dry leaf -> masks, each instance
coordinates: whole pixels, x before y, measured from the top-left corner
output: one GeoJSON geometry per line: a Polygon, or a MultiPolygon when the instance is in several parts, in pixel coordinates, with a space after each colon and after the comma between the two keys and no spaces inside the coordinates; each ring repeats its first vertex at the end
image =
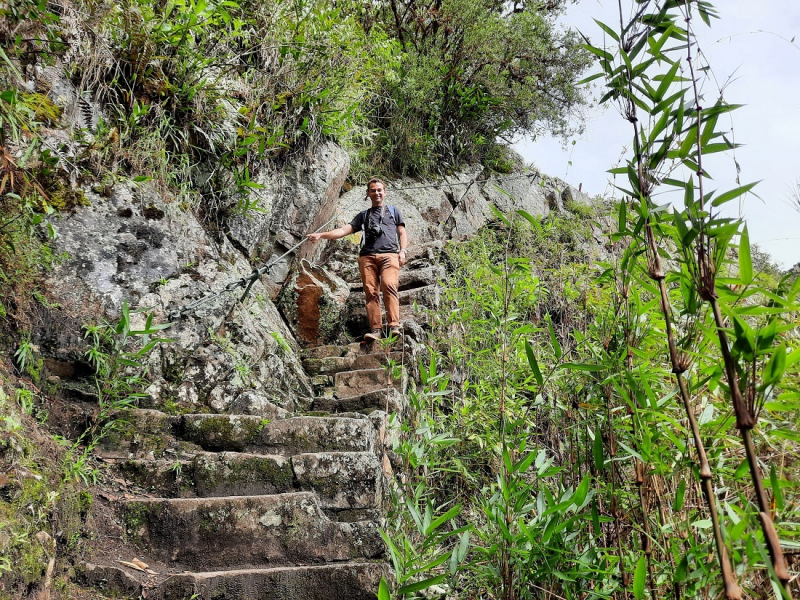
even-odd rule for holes
{"type": "Polygon", "coordinates": [[[134,563],[121,560],[116,561],[121,564],[130,568],[132,568],[139,571],[144,572],[144,569],[135,564],[134,563]]]}
{"type": "Polygon", "coordinates": [[[131,562],[134,564],[138,565],[141,569],[146,570],[149,568],[149,565],[137,558],[133,558],[131,562]]]}
{"type": "Polygon", "coordinates": [[[159,573],[153,570],[148,568],[147,570],[146,568],[146,573],[150,575],[158,575],[159,573]]]}

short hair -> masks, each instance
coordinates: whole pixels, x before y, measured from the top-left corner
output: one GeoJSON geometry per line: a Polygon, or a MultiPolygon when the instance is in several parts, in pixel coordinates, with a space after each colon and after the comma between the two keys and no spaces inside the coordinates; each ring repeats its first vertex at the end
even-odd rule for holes
{"type": "Polygon", "coordinates": [[[384,181],[382,179],[378,178],[373,178],[368,181],[367,186],[367,192],[369,191],[370,187],[373,183],[379,183],[383,186],[384,190],[386,189],[386,185],[384,181]]]}

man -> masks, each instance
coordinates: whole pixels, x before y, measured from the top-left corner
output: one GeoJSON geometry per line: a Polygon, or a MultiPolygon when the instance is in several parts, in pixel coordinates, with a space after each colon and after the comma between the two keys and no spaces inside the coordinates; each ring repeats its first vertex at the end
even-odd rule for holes
{"type": "Polygon", "coordinates": [[[382,321],[379,292],[382,291],[386,308],[387,322],[391,335],[400,335],[398,283],[399,269],[406,261],[407,236],[402,215],[398,209],[385,204],[386,191],[384,182],[379,179],[371,179],[367,185],[367,195],[371,203],[371,208],[361,212],[347,225],[325,232],[308,234],[307,238],[314,242],[320,239],[331,240],[338,239],[358,231],[362,231],[362,245],[358,261],[366,299],[366,308],[371,330],[363,337],[367,341],[374,341],[380,339],[382,330],[382,321]]]}

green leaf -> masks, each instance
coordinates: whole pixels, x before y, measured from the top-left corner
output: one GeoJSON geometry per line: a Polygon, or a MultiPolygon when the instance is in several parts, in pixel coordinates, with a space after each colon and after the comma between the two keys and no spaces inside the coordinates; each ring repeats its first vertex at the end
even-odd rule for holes
{"type": "Polygon", "coordinates": [[[686,159],[689,155],[692,148],[694,144],[697,140],[697,127],[694,123],[689,129],[685,138],[679,149],[679,157],[682,159],[686,159]]]}
{"type": "Polygon", "coordinates": [[[643,600],[645,597],[645,586],[647,570],[646,569],[646,558],[643,553],[639,558],[635,569],[633,585],[633,591],[634,595],[637,600],[643,600]]]}
{"type": "Polygon", "coordinates": [[[775,349],[762,374],[762,381],[764,385],[772,385],[778,382],[782,377],[786,367],[786,346],[783,344],[775,349]]]}
{"type": "Polygon", "coordinates": [[[450,520],[459,514],[461,510],[461,506],[460,504],[453,507],[444,514],[436,519],[425,529],[424,533],[426,536],[429,535],[445,522],[450,520]]]}
{"type": "Polygon", "coordinates": [[[770,468],[770,479],[773,492],[773,496],[775,501],[775,505],[778,510],[784,510],[784,500],[774,463],[770,468]]]}
{"type": "Polygon", "coordinates": [[[524,218],[530,222],[534,229],[541,231],[542,227],[541,226],[540,219],[536,218],[526,211],[522,210],[518,210],[517,213],[524,218]]]}
{"type": "Polygon", "coordinates": [[[734,478],[737,479],[742,478],[749,470],[749,463],[747,459],[744,459],[737,468],[734,473],[734,478]]]}
{"type": "Polygon", "coordinates": [[[498,209],[494,205],[490,204],[489,206],[491,210],[497,218],[503,222],[507,227],[510,227],[510,223],[506,216],[498,209]]]}
{"type": "Polygon", "coordinates": [[[581,46],[586,50],[594,54],[604,61],[613,62],[613,57],[610,53],[606,51],[591,45],[592,44],[582,44],[581,46]]]}
{"type": "Polygon", "coordinates": [[[572,497],[572,502],[574,502],[579,509],[586,499],[587,494],[588,494],[591,476],[587,474],[582,480],[572,497]]]}
{"type": "Polygon", "coordinates": [[[426,589],[443,581],[447,578],[447,574],[443,574],[418,582],[401,587],[398,591],[398,594],[406,594],[426,589]]]}
{"type": "Polygon", "coordinates": [[[548,326],[551,344],[552,347],[557,359],[561,358],[563,353],[560,345],[556,336],[554,328],[551,320],[548,316],[548,326]]]}
{"type": "Polygon", "coordinates": [[[604,467],[604,458],[603,449],[602,432],[599,427],[595,432],[595,436],[593,446],[593,455],[595,466],[598,471],[602,471],[604,467]]]}
{"type": "Polygon", "coordinates": [[[601,73],[596,73],[585,78],[579,81],[575,84],[576,86],[583,85],[604,76],[604,73],[600,72],[601,73]]]}
{"type": "Polygon", "coordinates": [[[745,225],[740,237],[739,250],[739,275],[743,284],[747,285],[753,281],[753,275],[751,253],[748,230],[746,225],[745,225]]]}
{"type": "Polygon", "coordinates": [[[678,486],[675,497],[673,505],[673,509],[676,513],[682,509],[686,487],[686,481],[682,479],[678,486]]]}
{"type": "Polygon", "coordinates": [[[379,587],[378,596],[378,600],[391,600],[391,598],[389,590],[388,585],[384,577],[382,575],[379,587]]]}
{"type": "Polygon", "coordinates": [[[746,193],[756,186],[761,181],[757,181],[734,189],[724,193],[717,197],[712,203],[713,206],[719,206],[742,195],[746,193]]]}
{"type": "Polygon", "coordinates": [[[525,340],[525,350],[527,358],[529,365],[540,388],[543,386],[543,377],[542,375],[532,347],[528,340],[525,340]]]}
{"type": "Polygon", "coordinates": [[[594,19],[595,23],[604,31],[616,42],[621,41],[617,33],[610,27],[598,20],[594,19]]]}
{"type": "Polygon", "coordinates": [[[567,362],[568,363],[563,363],[557,366],[560,369],[567,369],[575,371],[590,372],[596,372],[605,370],[607,368],[603,365],[585,363],[581,363],[567,362]]]}

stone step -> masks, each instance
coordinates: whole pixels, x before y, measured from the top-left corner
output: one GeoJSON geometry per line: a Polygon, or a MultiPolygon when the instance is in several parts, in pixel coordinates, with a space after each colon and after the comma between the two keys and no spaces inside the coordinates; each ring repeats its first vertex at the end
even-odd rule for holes
{"type": "Polygon", "coordinates": [[[388,406],[388,412],[405,415],[407,408],[407,402],[401,393],[396,388],[386,388],[344,398],[315,398],[312,410],[333,413],[342,413],[357,412],[368,414],[376,410],[386,411],[388,406]]]}
{"type": "Polygon", "coordinates": [[[388,566],[382,563],[356,562],[331,565],[293,567],[181,574],[174,576],[160,586],[155,597],[159,600],[183,600],[193,597],[207,600],[376,600],[381,577],[390,578],[388,566]]]}
{"type": "Polygon", "coordinates": [[[148,555],[173,567],[191,570],[244,569],[267,565],[282,566],[343,561],[359,558],[375,559],[383,554],[383,545],[376,523],[368,521],[345,523],[330,520],[322,511],[314,495],[306,491],[266,496],[246,496],[217,498],[151,499],[130,500],[124,503],[123,516],[129,540],[147,549],[148,555]]]}
{"type": "Polygon", "coordinates": [[[377,352],[370,354],[363,354],[337,357],[333,356],[325,358],[307,358],[302,361],[304,367],[307,372],[312,375],[323,374],[333,374],[344,371],[384,368],[388,363],[387,358],[397,363],[401,362],[403,358],[403,353],[398,351],[390,352],[388,356],[382,352],[377,352]]]}
{"type": "Polygon", "coordinates": [[[301,490],[313,490],[317,495],[322,508],[332,510],[352,510],[376,508],[382,505],[384,484],[381,463],[375,453],[332,453],[310,453],[293,456],[291,460],[297,485],[301,490]]]}
{"type": "MultiPolygon", "coordinates": [[[[432,308],[438,306],[441,291],[441,287],[435,284],[406,290],[398,291],[399,302],[401,306],[410,306],[416,303],[417,305],[432,308]]],[[[348,306],[354,309],[364,306],[365,302],[365,296],[363,292],[351,292],[348,301],[348,306]]]]}
{"type": "Polygon", "coordinates": [[[116,425],[100,440],[99,449],[104,456],[112,458],[126,458],[134,456],[157,458],[169,454],[176,458],[190,455],[202,449],[190,442],[174,439],[173,427],[180,421],[180,417],[169,415],[153,409],[133,409],[116,415],[116,425]]]}
{"type": "Polygon", "coordinates": [[[197,414],[182,416],[180,421],[175,427],[176,434],[182,439],[193,443],[205,450],[244,452],[259,454],[290,456],[301,453],[318,452],[364,452],[374,451],[376,446],[376,433],[372,425],[367,419],[326,417],[293,417],[270,422],[254,416],[240,415],[212,415],[197,414]]]}
{"type": "Polygon", "coordinates": [[[392,576],[387,564],[375,562],[346,562],[337,564],[203,572],[188,572],[172,575],[160,583],[135,571],[128,572],[124,567],[84,563],[80,569],[80,580],[116,598],[141,598],[143,586],[138,578],[147,581],[147,598],[157,600],[186,600],[190,598],[207,600],[375,600],[382,576],[388,579],[392,576]]]}
{"type": "Polygon", "coordinates": [[[393,388],[404,394],[407,378],[404,368],[401,376],[395,380],[390,380],[386,368],[356,370],[336,373],[334,377],[334,393],[337,398],[346,398],[382,389],[393,388]]]}
{"type": "Polygon", "coordinates": [[[370,452],[345,453],[341,452],[299,454],[290,458],[227,452],[219,453],[202,452],[192,459],[180,461],[132,459],[119,463],[118,468],[124,476],[153,492],[167,498],[242,496],[268,495],[297,491],[316,492],[321,508],[328,510],[348,510],[378,508],[382,503],[383,493],[381,465],[376,455],[370,452]]]}
{"type": "MultiPolygon", "coordinates": [[[[398,285],[398,290],[402,292],[408,290],[433,285],[445,278],[445,271],[443,266],[436,266],[426,266],[419,268],[410,269],[404,268],[400,270],[398,285]]],[[[360,280],[349,285],[351,292],[363,292],[363,285],[360,280]]]]}
{"type": "Polygon", "coordinates": [[[163,497],[208,497],[266,495],[295,491],[293,470],[290,459],[285,457],[226,452],[217,453],[199,452],[194,458],[186,460],[164,460],[130,459],[120,463],[116,466],[124,477],[163,497]]]}
{"type": "MultiPolygon", "coordinates": [[[[340,357],[357,356],[364,353],[368,346],[357,342],[345,345],[325,345],[304,349],[301,354],[303,359],[323,359],[333,357],[340,357]]],[[[379,354],[382,350],[377,348],[372,351],[379,354]]],[[[370,350],[373,347],[369,346],[370,350]]]]}

